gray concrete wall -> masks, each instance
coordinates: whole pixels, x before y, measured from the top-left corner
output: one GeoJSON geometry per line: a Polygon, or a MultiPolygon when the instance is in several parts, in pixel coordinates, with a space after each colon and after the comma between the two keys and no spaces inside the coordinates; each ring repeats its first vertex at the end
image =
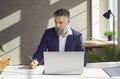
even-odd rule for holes
{"type": "MultiPolygon", "coordinates": [[[[54,11],[59,8],[64,8],[69,9],[72,13],[73,17],[70,17],[73,19],[71,24],[71,25],[75,27],[72,28],[76,28],[75,26],[79,27],[80,26],[79,32],[80,30],[83,34],[84,32],[83,37],[86,38],[87,30],[87,13],[90,13],[88,12],[87,11],[87,1],[85,0],[0,0],[0,44],[2,44],[4,49],[5,49],[6,53],[1,56],[9,58],[9,56],[12,60],[13,64],[27,64],[29,63],[29,59],[28,56],[33,54],[36,50],[41,38],[43,33],[45,29],[49,27],[49,21],[54,17],[52,16],[54,11]],[[50,5],[50,1],[56,1],[55,3],[51,4],[50,5]],[[73,12],[76,11],[78,12],[79,11],[79,9],[81,13],[79,13],[73,12]],[[80,5],[82,5],[81,8],[77,8],[75,7],[80,7],[80,5]],[[77,19],[74,20],[74,17],[75,18],[77,19]],[[83,27],[81,26],[80,25],[83,25],[83,27]],[[82,8],[83,11],[81,11],[82,8]],[[79,16],[79,18],[76,17],[79,16]],[[84,31],[81,31],[82,29],[84,31]],[[84,21],[86,22],[83,22],[84,21]],[[84,24],[81,24],[82,23],[84,24]]],[[[50,27],[52,27],[51,25],[50,27]]]]}

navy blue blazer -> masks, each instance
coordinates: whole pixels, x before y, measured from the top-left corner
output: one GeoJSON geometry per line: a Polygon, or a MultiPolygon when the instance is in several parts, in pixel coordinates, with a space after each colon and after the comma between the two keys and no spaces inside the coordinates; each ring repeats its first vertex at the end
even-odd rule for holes
{"type": "MultiPolygon", "coordinates": [[[[59,51],[59,37],[56,32],[55,28],[53,27],[54,28],[47,29],[44,33],[40,43],[37,49],[37,50],[33,56],[33,59],[37,59],[40,63],[41,60],[43,60],[43,52],[47,50],[48,51],[59,51]]],[[[85,53],[84,60],[84,64],[85,66],[87,62],[87,58],[85,49],[82,37],[82,34],[72,29],[72,33],[74,34],[68,36],[66,40],[65,49],[65,51],[84,51],[85,53]]]]}

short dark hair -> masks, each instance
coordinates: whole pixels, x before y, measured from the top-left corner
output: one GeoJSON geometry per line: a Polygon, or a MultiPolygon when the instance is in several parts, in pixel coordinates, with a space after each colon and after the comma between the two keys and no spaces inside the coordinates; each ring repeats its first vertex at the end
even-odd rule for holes
{"type": "Polygon", "coordinates": [[[62,9],[59,9],[54,12],[54,16],[64,16],[68,18],[70,18],[70,12],[66,9],[60,8],[62,9]]]}

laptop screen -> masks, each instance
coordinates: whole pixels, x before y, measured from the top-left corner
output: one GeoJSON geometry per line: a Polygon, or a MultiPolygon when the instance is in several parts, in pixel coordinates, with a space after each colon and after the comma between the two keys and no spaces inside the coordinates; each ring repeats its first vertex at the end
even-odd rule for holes
{"type": "Polygon", "coordinates": [[[82,51],[80,52],[44,52],[44,60],[45,70],[45,74],[82,74],[83,73],[84,61],[84,52],[82,51]]]}

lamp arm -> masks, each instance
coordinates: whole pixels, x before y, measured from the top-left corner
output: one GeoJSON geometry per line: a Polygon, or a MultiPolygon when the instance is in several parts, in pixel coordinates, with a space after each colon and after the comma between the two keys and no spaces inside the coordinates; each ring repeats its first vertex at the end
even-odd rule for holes
{"type": "MultiPolygon", "coordinates": [[[[111,11],[111,15],[113,16],[113,33],[115,33],[115,16],[111,11]]],[[[113,35],[113,43],[115,49],[115,35],[113,35]]]]}

